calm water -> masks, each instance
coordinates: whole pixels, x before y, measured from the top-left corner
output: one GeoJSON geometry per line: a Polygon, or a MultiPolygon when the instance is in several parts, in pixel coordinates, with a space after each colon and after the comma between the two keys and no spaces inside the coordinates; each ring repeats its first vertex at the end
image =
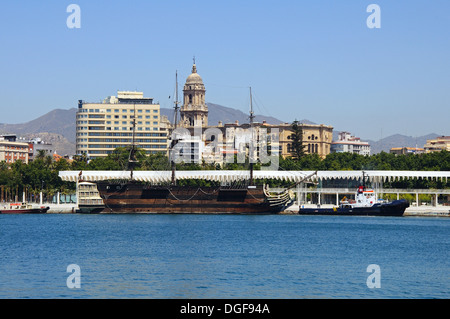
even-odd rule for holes
{"type": "Polygon", "coordinates": [[[450,218],[396,218],[271,215],[267,216],[187,215],[106,215],[49,214],[45,215],[0,215],[0,298],[277,298],[450,298],[450,218]],[[68,289],[66,282],[69,274],[66,267],[76,263],[80,268],[81,288],[68,289]],[[380,288],[369,289],[366,283],[369,274],[367,266],[376,263],[380,268],[380,288]]]}

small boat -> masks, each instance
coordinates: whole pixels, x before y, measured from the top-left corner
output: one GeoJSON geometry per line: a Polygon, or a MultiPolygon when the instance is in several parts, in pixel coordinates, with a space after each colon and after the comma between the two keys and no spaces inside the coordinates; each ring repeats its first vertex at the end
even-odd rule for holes
{"type": "Polygon", "coordinates": [[[387,202],[382,200],[378,200],[374,191],[363,186],[358,187],[355,198],[355,200],[345,198],[341,201],[339,206],[330,208],[308,208],[300,207],[299,212],[300,215],[329,215],[352,216],[402,216],[406,208],[409,207],[409,203],[404,199],[387,202]]]}
{"type": "Polygon", "coordinates": [[[25,203],[11,203],[6,206],[0,207],[0,213],[3,214],[42,214],[47,213],[47,211],[51,208],[47,206],[33,207],[32,205],[25,203]]]}

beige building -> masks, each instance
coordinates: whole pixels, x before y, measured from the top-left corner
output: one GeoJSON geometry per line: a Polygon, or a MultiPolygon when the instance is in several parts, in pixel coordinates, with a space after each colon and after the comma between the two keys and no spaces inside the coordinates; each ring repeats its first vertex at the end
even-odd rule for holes
{"type": "Polygon", "coordinates": [[[29,152],[29,144],[26,142],[21,142],[17,141],[16,135],[2,135],[0,138],[0,161],[4,161],[10,164],[20,160],[24,163],[28,164],[29,158],[28,156],[29,152]]]}
{"type": "MultiPolygon", "coordinates": [[[[255,139],[258,145],[257,148],[260,147],[278,145],[279,154],[284,157],[292,156],[293,149],[291,137],[293,133],[291,123],[287,123],[272,125],[264,121],[261,123],[257,122],[253,124],[254,130],[253,136],[251,136],[250,124],[232,123],[210,128],[219,128],[222,132],[228,141],[234,139],[235,143],[239,143],[237,134],[249,135],[247,139],[255,139]]],[[[304,153],[309,154],[317,154],[323,158],[330,153],[330,147],[332,139],[332,133],[333,127],[322,124],[318,125],[314,124],[300,124],[303,134],[304,153]]]]}
{"type": "Polygon", "coordinates": [[[135,141],[136,145],[144,149],[147,154],[154,154],[160,152],[167,153],[167,147],[169,123],[167,118],[161,116],[160,111],[160,105],[153,102],[153,98],[145,98],[143,92],[127,91],[118,91],[117,96],[111,96],[107,98],[100,103],[86,103],[80,99],[76,116],[76,154],[85,154],[90,158],[105,157],[118,147],[126,147],[132,144],[133,134],[133,120],[135,120],[135,141]]]}
{"type": "MultiPolygon", "coordinates": [[[[303,140],[304,150],[306,154],[318,154],[322,158],[326,157],[330,152],[333,134],[333,128],[334,127],[322,124],[299,124],[303,132],[303,140]]],[[[291,137],[292,133],[292,124],[286,122],[285,124],[273,126],[279,128],[280,132],[281,155],[284,157],[291,156],[292,148],[292,142],[291,137]]]]}
{"type": "Polygon", "coordinates": [[[427,140],[427,142],[424,146],[425,153],[427,153],[445,150],[450,151],[450,136],[440,136],[442,137],[438,137],[435,139],[427,140]]]}

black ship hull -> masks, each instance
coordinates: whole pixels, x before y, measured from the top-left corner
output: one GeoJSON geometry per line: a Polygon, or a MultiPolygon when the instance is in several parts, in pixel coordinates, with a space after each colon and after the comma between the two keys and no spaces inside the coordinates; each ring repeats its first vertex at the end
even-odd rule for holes
{"type": "Polygon", "coordinates": [[[78,207],[77,213],[86,214],[93,214],[102,212],[105,208],[105,206],[103,205],[85,205],[79,204],[78,207]]]}
{"type": "Polygon", "coordinates": [[[279,194],[271,194],[262,186],[234,189],[235,188],[212,187],[158,186],[149,186],[138,182],[112,183],[105,181],[97,183],[97,188],[104,204],[104,209],[97,208],[96,212],[107,213],[180,213],[235,214],[277,214],[293,204],[293,193],[286,191],[279,194]]]}
{"type": "Polygon", "coordinates": [[[299,208],[299,215],[325,215],[348,216],[403,216],[405,209],[409,207],[409,203],[405,200],[398,200],[388,203],[377,203],[372,206],[368,207],[345,207],[323,208],[299,208]]]}

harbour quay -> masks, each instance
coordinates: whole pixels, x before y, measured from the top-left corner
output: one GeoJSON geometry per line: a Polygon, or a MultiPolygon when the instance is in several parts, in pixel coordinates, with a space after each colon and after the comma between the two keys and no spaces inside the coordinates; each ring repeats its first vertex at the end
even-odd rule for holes
{"type": "Polygon", "coordinates": [[[76,213],[78,209],[78,204],[61,204],[63,203],[58,204],[52,203],[51,203],[43,205],[51,208],[46,212],[49,214],[67,214],[76,213]]]}

